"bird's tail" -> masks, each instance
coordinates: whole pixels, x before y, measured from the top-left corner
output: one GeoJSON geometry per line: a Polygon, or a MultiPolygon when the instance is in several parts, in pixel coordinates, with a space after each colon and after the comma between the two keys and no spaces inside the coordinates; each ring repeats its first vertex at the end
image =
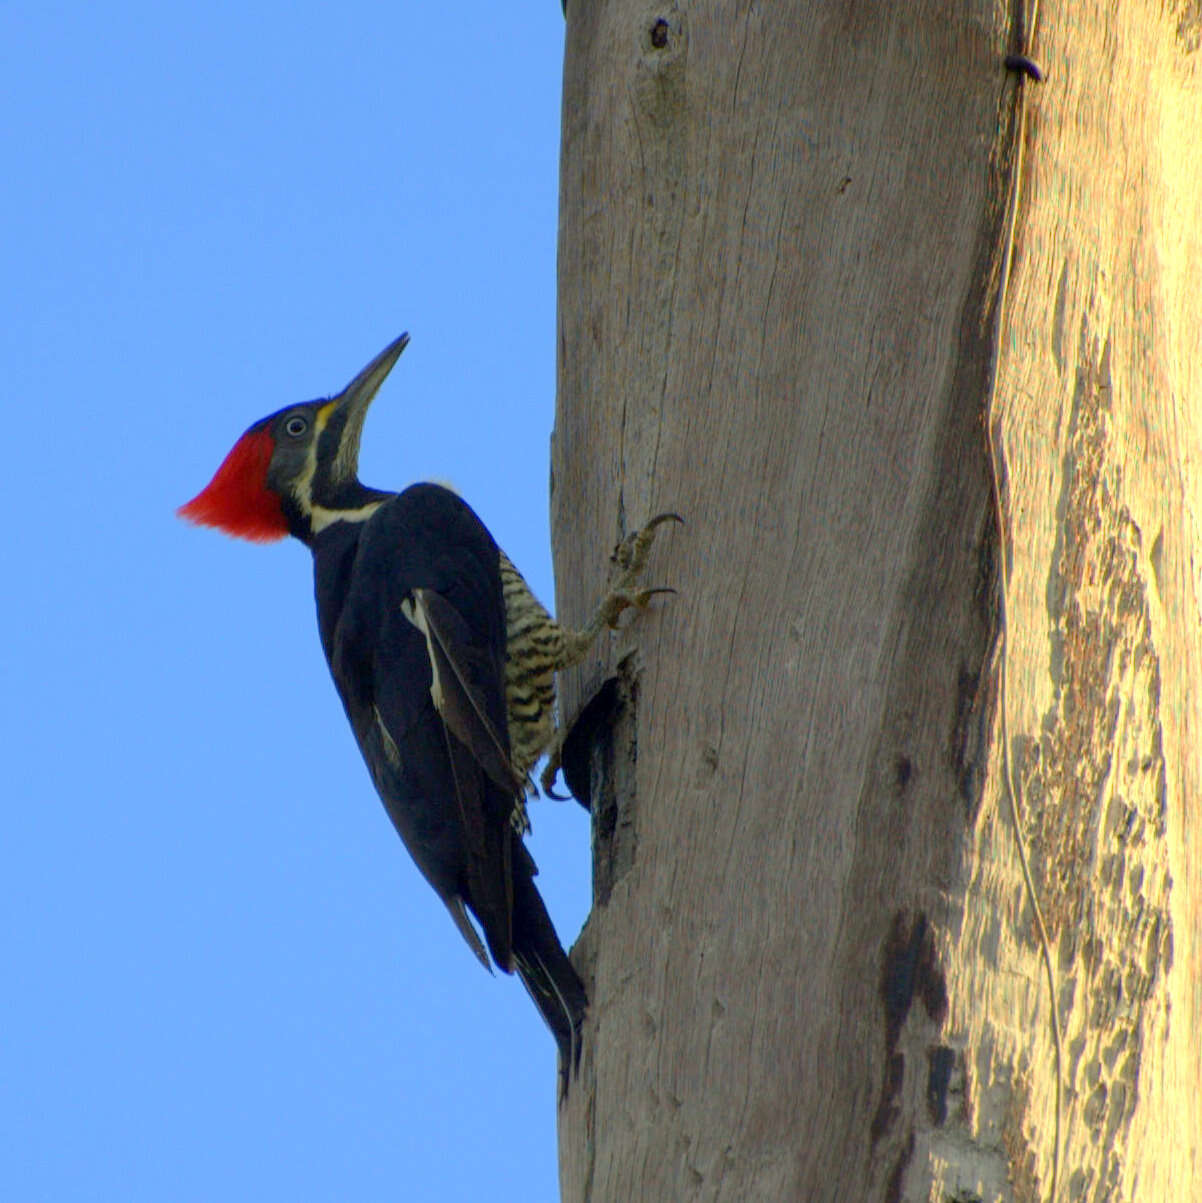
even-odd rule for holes
{"type": "Polygon", "coordinates": [[[558,1044],[562,1073],[569,1079],[579,1062],[582,1023],[587,1007],[587,996],[583,985],[563,948],[533,879],[535,868],[528,852],[519,843],[513,868],[513,962],[520,978],[558,1044]]]}

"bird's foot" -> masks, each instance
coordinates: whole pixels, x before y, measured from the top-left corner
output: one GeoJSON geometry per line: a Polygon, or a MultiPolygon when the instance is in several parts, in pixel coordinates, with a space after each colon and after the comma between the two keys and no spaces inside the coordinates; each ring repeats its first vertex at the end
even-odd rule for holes
{"type": "Polygon", "coordinates": [[[683,523],[683,518],[673,512],[666,512],[653,517],[639,530],[629,535],[615,547],[610,560],[620,568],[620,575],[601,605],[600,616],[604,625],[616,630],[620,615],[630,608],[645,609],[654,596],[674,593],[675,589],[658,587],[639,587],[639,578],[645,566],[659,527],[669,521],[683,523]]]}
{"type": "Polygon", "coordinates": [[[554,668],[558,671],[580,662],[587,653],[602,630],[606,628],[617,629],[619,617],[628,609],[645,609],[655,595],[674,593],[672,589],[640,586],[639,578],[644,568],[658,528],[667,521],[683,522],[679,515],[665,512],[653,518],[639,530],[626,537],[613,551],[611,558],[620,570],[618,577],[587,625],[580,631],[564,630],[564,643],[554,668]]]}
{"type": "Polygon", "coordinates": [[[646,609],[653,597],[657,595],[674,594],[676,590],[669,587],[650,587],[635,590],[618,588],[611,589],[602,603],[600,613],[604,625],[611,629],[618,630],[618,620],[627,609],[646,609]]]}
{"type": "Polygon", "coordinates": [[[683,524],[684,520],[680,515],[674,512],[665,512],[653,517],[639,530],[629,535],[616,546],[610,559],[625,572],[637,576],[644,566],[655,538],[658,527],[669,521],[683,524]]]}
{"type": "Polygon", "coordinates": [[[573,796],[569,793],[559,794],[555,788],[555,782],[562,766],[562,755],[566,732],[557,728],[553,739],[546,751],[546,761],[539,782],[543,796],[558,801],[568,801],[573,796]]]}
{"type": "MultiPolygon", "coordinates": [[[[610,559],[619,568],[619,575],[586,627],[579,631],[564,630],[564,643],[555,667],[558,672],[582,661],[603,628],[617,629],[620,617],[628,609],[645,610],[655,596],[675,594],[675,588],[641,586],[639,579],[645,567],[659,527],[668,522],[683,523],[684,519],[674,512],[664,512],[650,519],[643,527],[627,536],[614,549],[610,559]]],[[[570,795],[557,794],[553,786],[561,767],[563,746],[568,732],[558,728],[545,750],[546,763],[539,780],[543,795],[561,801],[570,795]]]]}

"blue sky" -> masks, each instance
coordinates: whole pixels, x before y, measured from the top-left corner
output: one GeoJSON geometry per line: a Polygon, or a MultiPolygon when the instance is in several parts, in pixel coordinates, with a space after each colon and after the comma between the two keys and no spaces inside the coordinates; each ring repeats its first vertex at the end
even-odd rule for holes
{"type": "MultiPolygon", "coordinates": [[[[173,510],[201,487],[247,424],[283,404],[334,393],[402,329],[414,339],[374,406],[361,458],[364,481],[387,488],[430,476],[455,483],[544,598],[553,600],[547,514],[549,435],[553,418],[558,137],[563,26],[559,3],[225,4],[5,5],[0,9],[1,215],[0,357],[5,383],[3,731],[7,782],[0,890],[0,1198],[15,1200],[438,1200],[556,1197],[555,1047],[516,980],[483,973],[396,839],[372,790],[319,653],[307,552],[296,542],[255,547],[179,523],[173,510]]],[[[533,811],[542,887],[566,944],[574,940],[588,907],[588,823],[574,804],[542,803],[533,811]]]]}

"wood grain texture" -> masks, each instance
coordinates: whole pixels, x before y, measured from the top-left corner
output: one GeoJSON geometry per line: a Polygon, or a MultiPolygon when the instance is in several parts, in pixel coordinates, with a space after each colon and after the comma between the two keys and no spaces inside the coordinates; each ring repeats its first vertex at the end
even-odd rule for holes
{"type": "MultiPolygon", "coordinates": [[[[1014,568],[1012,584],[1012,731],[1036,875],[1057,954],[1060,1012],[1068,1055],[1064,1199],[1163,1200],[1202,1197],[1202,817],[1198,805],[1202,775],[1202,528],[1202,303],[1202,155],[1202,10],[1196,5],[1045,4],[1038,49],[1050,82],[1035,93],[1026,197],[997,391],[1008,461],[1014,568]]],[[[1049,1104],[1046,1039],[1023,1050],[1018,1040],[1030,1022],[1042,1035],[1047,1003],[979,970],[962,1021],[977,1045],[1015,1046],[1013,1081],[1029,1101],[1021,1140],[1042,1129],[1049,1104]]],[[[973,902],[951,956],[968,964],[983,937],[984,902],[1002,896],[984,842],[1001,836],[979,829],[971,863],[983,903],[973,902]]],[[[983,1088],[1000,1075],[977,1051],[977,1077],[983,1088]]],[[[1012,911],[1020,941],[1029,942],[1020,911],[1012,911]]],[[[1017,965],[1022,950],[1003,949],[1004,962],[1017,965]]]]}
{"type": "Polygon", "coordinates": [[[1008,820],[999,800],[996,736],[997,554],[983,422],[995,405],[1003,415],[1014,562],[1009,598],[1011,725],[1038,888],[1053,937],[1068,1055],[1064,1199],[1159,1199],[1199,1178],[1202,1013],[1197,852],[1200,537],[1198,465],[1202,193],[1189,140],[1202,125],[1194,10],[1043,4],[1038,51],[1050,76],[1034,101],[1025,203],[995,395],[988,391],[1015,83],[1003,70],[1011,10],[996,5],[652,4],[569,4],[562,160],[559,383],[552,498],[560,618],[582,622],[603,590],[608,547],[656,511],[678,509],[689,525],[661,534],[648,576],[681,592],[618,636],[562,683],[569,719],[616,673],[622,701],[594,759],[608,795],[597,849],[605,884],[576,955],[592,995],[581,1074],[560,1110],[564,1200],[1033,1199],[1046,1194],[1053,1131],[1048,1003],[1008,820]]]}

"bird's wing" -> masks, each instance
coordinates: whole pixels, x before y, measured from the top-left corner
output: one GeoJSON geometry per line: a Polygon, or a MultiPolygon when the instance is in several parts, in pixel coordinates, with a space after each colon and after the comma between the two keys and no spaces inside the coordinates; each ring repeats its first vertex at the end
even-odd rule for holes
{"type": "Polygon", "coordinates": [[[461,499],[433,486],[415,486],[382,505],[360,531],[345,602],[332,639],[331,667],[384,804],[414,860],[446,904],[461,931],[469,926],[463,905],[479,923],[494,961],[505,970],[512,968],[512,875],[511,816],[522,789],[509,762],[504,690],[505,625],[495,543],[461,499]]]}
{"type": "Polygon", "coordinates": [[[501,689],[496,658],[476,640],[466,620],[446,597],[431,588],[414,588],[402,604],[402,612],[424,637],[430,665],[430,697],[442,722],[456,801],[467,845],[468,892],[477,910],[489,910],[495,918],[484,923],[494,957],[507,972],[511,967],[513,893],[509,831],[513,800],[523,793],[523,783],[510,764],[507,745],[488,713],[488,695],[501,689]],[[499,816],[495,811],[498,789],[504,810],[499,816]]]}
{"type": "Polygon", "coordinates": [[[480,766],[500,789],[519,796],[524,790],[524,781],[515,771],[510,760],[507,746],[489,715],[486,696],[491,676],[495,676],[495,661],[465,636],[463,619],[448,599],[432,589],[415,588],[402,605],[403,613],[425,637],[431,668],[431,696],[436,709],[451,732],[469,751],[480,766]]]}

